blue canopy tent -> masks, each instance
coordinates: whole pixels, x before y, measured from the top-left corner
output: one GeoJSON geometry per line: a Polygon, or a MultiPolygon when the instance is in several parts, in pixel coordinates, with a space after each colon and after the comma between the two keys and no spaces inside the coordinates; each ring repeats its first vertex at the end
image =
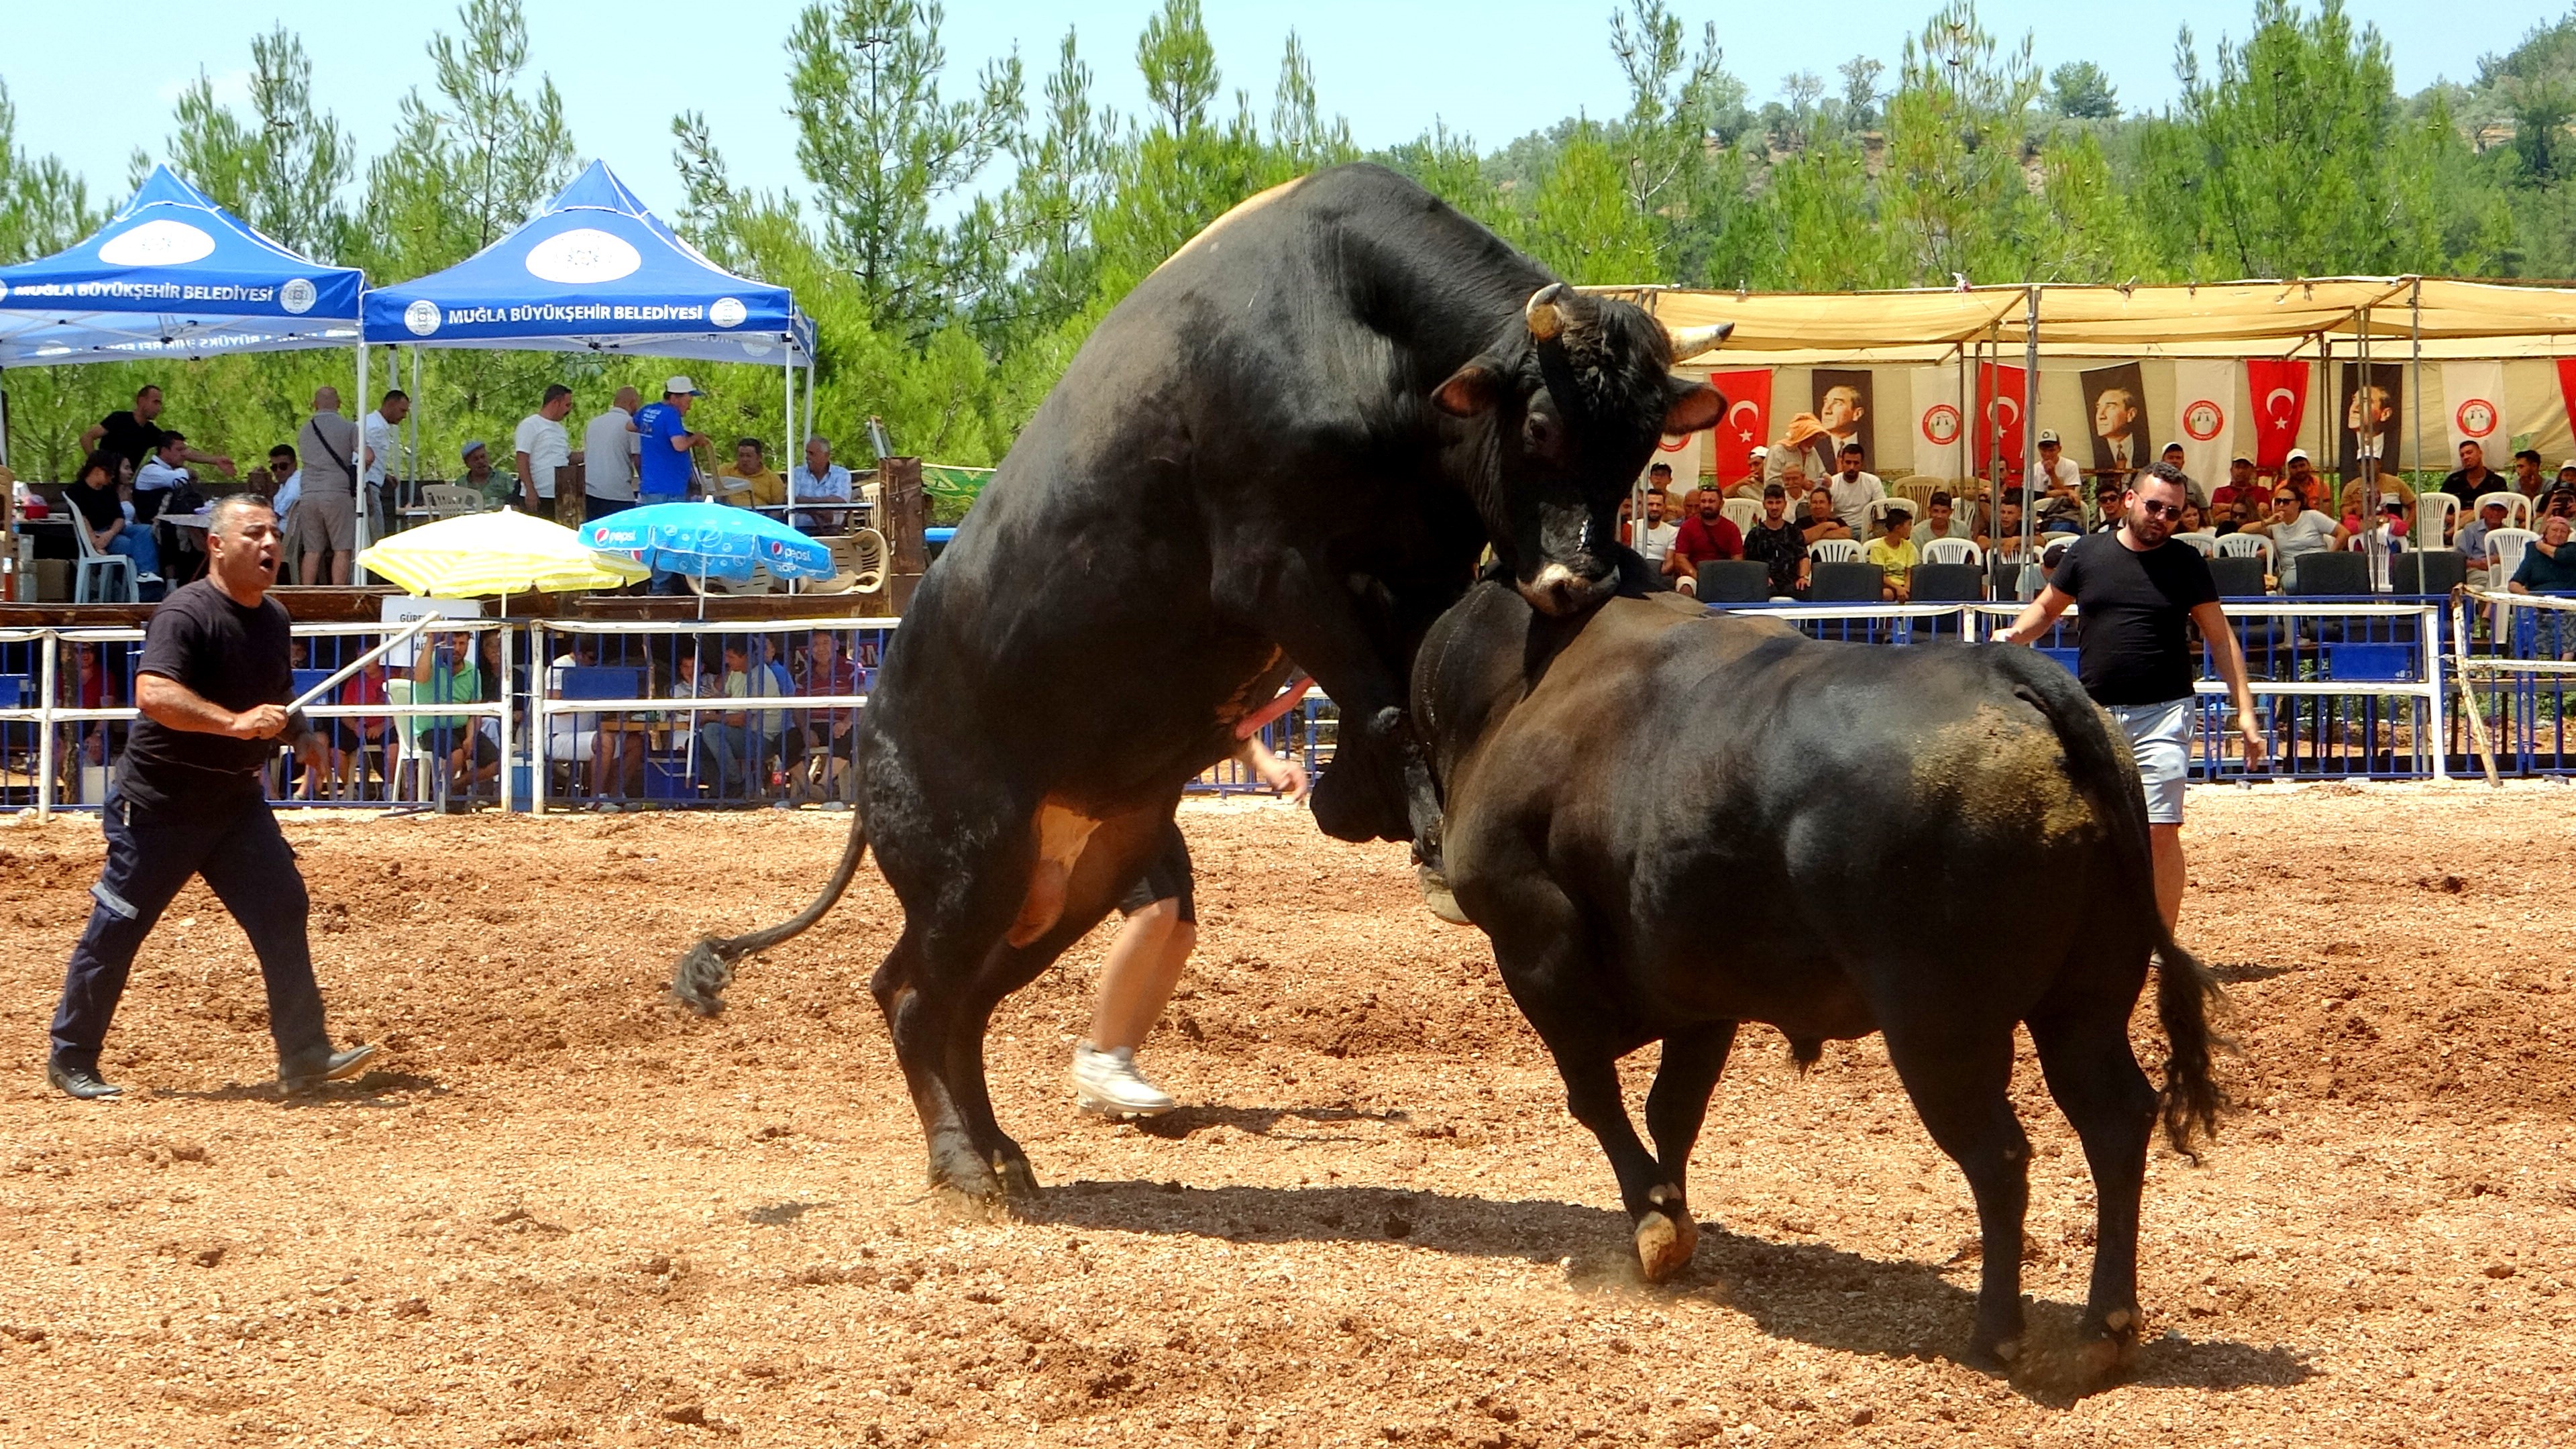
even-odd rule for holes
{"type": "Polygon", "coordinates": [[[806,367],[806,427],[811,428],[813,324],[796,310],[789,290],[735,275],[714,264],[648,210],[603,162],[595,161],[525,224],[467,260],[429,276],[367,293],[363,332],[368,343],[402,345],[418,348],[471,348],[576,352],[776,364],[784,370],[787,443],[792,456],[800,447],[795,372],[806,367]]]}
{"type": "MultiPolygon", "coordinates": [[[[322,265],[293,253],[232,214],[165,166],[156,166],[126,205],[96,235],[55,255],[0,270],[0,368],[125,361],[358,345],[363,276],[358,270],[322,265]]],[[[0,431],[0,463],[6,463],[6,431],[0,431]]]]}

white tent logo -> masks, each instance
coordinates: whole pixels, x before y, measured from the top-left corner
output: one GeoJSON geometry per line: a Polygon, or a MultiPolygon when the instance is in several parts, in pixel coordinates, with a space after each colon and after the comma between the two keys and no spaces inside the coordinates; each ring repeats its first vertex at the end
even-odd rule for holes
{"type": "Polygon", "coordinates": [[[576,228],[538,242],[530,251],[525,262],[526,271],[541,280],[569,285],[610,282],[626,277],[639,269],[643,259],[635,247],[613,234],[593,228],[576,228]]]}
{"type": "Polygon", "coordinates": [[[307,312],[316,304],[317,291],[311,280],[296,278],[288,281],[281,286],[278,295],[280,305],[288,314],[301,315],[307,312]]]}
{"type": "Polygon", "coordinates": [[[175,220],[155,219],[129,229],[100,245],[100,260],[118,266],[151,267],[179,265],[200,260],[216,250],[213,236],[196,226],[175,220]]]}
{"type": "Polygon", "coordinates": [[[425,298],[416,300],[406,307],[403,317],[406,328],[415,335],[428,336],[436,331],[441,321],[440,309],[435,302],[425,298]]]}
{"type": "Polygon", "coordinates": [[[8,294],[8,287],[5,280],[0,280],[0,299],[5,299],[8,294]]]}
{"type": "Polygon", "coordinates": [[[716,299],[709,307],[708,316],[713,325],[722,328],[733,328],[744,322],[747,316],[747,306],[739,299],[729,296],[716,299]]]}

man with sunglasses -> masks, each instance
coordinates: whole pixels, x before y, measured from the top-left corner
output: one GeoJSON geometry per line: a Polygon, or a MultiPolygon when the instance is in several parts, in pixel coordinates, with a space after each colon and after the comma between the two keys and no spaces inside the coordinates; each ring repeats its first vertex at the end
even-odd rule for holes
{"type": "Polygon", "coordinates": [[[2079,676],[2089,695],[2119,723],[2131,744],[2145,790],[2158,906],[2169,929],[2177,917],[2186,879],[2179,833],[2194,710],[2193,662],[2184,623],[2197,624],[2233,705],[2227,725],[2241,736],[2247,768],[2259,771],[2267,761],[2266,746],[2255,723],[2244,658],[2224,615],[2207,562],[2196,550],[2171,538],[2188,498],[2180,471],[2159,462],[2140,473],[2120,497],[2121,523],[2113,532],[2086,535],[2070,547],[2050,580],[2002,638],[2025,645],[2045,635],[2070,604],[2080,606],[2079,676]]]}

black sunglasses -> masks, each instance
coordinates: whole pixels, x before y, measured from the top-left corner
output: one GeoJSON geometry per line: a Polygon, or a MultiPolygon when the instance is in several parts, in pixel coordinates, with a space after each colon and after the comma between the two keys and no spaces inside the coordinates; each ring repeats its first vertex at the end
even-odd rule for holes
{"type": "Polygon", "coordinates": [[[2187,505],[2174,505],[2142,500],[2139,506],[2149,518],[2180,517],[2187,505]]]}

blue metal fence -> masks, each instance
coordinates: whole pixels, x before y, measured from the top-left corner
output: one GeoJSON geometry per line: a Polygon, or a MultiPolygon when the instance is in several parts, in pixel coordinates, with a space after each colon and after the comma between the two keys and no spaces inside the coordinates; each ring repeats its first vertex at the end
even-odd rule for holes
{"type": "MultiPolygon", "coordinates": [[[[326,766],[313,771],[282,751],[268,784],[281,803],[380,808],[844,808],[855,795],[848,744],[896,619],[761,622],[444,621],[308,710],[335,744],[326,766]]],[[[2576,682],[2576,602],[2479,593],[2450,608],[2446,599],[2244,598],[2222,604],[2248,659],[2258,719],[2274,757],[2268,778],[2435,778],[2482,768],[2475,727],[2486,723],[2500,774],[2576,775],[2576,729],[2567,708],[2576,682]]],[[[96,809],[129,727],[140,629],[0,630],[0,808],[96,809]]],[[[1899,648],[1988,640],[2009,625],[2020,605],[1994,603],[1740,606],[1733,611],[1779,618],[1811,637],[1899,648]]],[[[375,623],[296,626],[298,688],[322,679],[400,627],[375,623]]],[[[1312,695],[1262,731],[1269,748],[1315,771],[1330,759],[1339,714],[1329,699],[1312,695]]],[[[2203,658],[2193,776],[2206,781],[2244,777],[2231,740],[2223,738],[2224,687],[2203,658]]],[[[1192,790],[1223,795],[1264,788],[1246,767],[1230,761],[1203,774],[1192,790]]],[[[2082,617],[2072,610],[2037,647],[2074,669],[2082,617]]]]}

